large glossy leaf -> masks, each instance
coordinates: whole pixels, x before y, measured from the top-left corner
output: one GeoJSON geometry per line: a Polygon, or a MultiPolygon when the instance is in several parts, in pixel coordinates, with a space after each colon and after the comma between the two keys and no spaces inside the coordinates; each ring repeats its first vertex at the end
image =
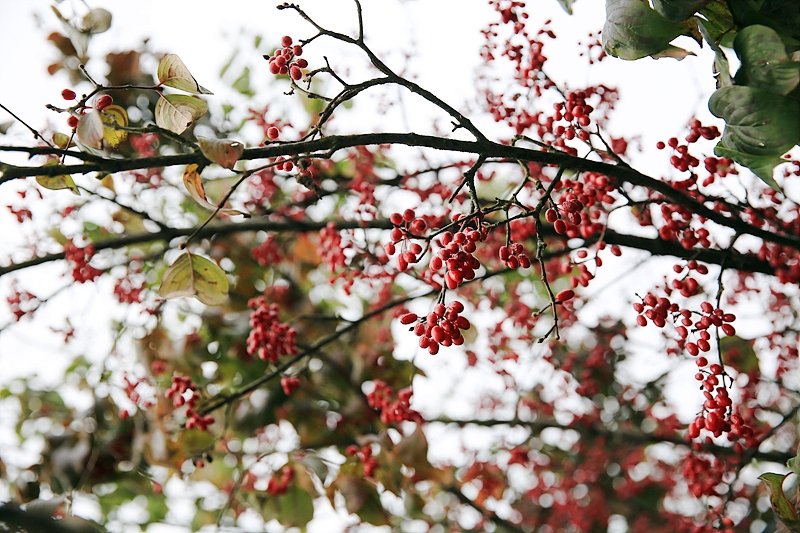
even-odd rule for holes
{"type": "Polygon", "coordinates": [[[606,21],[602,32],[603,46],[607,53],[622,59],[633,60],[648,56],[668,56],[681,58],[690,53],[669,44],[673,39],[687,31],[686,27],[665,18],[640,0],[606,0],[606,21]]]}
{"type": "Polygon", "coordinates": [[[116,148],[127,138],[128,132],[120,129],[116,129],[112,126],[128,127],[128,118],[126,110],[122,107],[117,105],[112,105],[103,109],[101,113],[101,118],[104,125],[103,132],[103,137],[108,144],[116,148]]]}
{"type": "Polygon", "coordinates": [[[800,2],[793,0],[764,0],[759,9],[759,13],[767,17],[772,20],[777,21],[781,26],[787,30],[787,33],[796,39],[800,39],[800,2]]]}
{"type": "MultiPolygon", "coordinates": [[[[184,185],[191,196],[202,206],[210,210],[217,210],[217,205],[209,201],[205,193],[201,177],[197,170],[199,165],[191,164],[186,167],[183,177],[184,185]]],[[[218,211],[229,216],[242,215],[247,217],[251,216],[247,213],[232,209],[223,208],[218,211]]]]}
{"type": "Polygon", "coordinates": [[[737,84],[766,89],[784,95],[792,91],[800,81],[800,63],[791,61],[786,52],[785,46],[777,32],[769,27],[761,25],[750,25],[739,31],[734,41],[734,48],[742,64],[736,76],[737,84]]]}
{"type": "Polygon", "coordinates": [[[206,103],[198,98],[190,96],[172,94],[170,95],[164,95],[158,100],[155,110],[155,119],[158,126],[169,130],[178,134],[182,133],[196,120],[206,113],[208,108],[206,103]]]}
{"type": "Polygon", "coordinates": [[[712,114],[725,120],[726,126],[722,141],[723,147],[752,155],[769,156],[781,155],[794,146],[800,139],[800,102],[764,89],[737,86],[718,89],[712,96],[709,102],[709,108],[712,114]]]}
{"type": "MultiPolygon", "coordinates": [[[[71,176],[64,174],[66,175],[50,176],[37,176],[36,180],[39,185],[47,189],[56,190],[68,189],[75,194],[79,196],[80,192],[71,176]]],[[[46,166],[58,165],[58,160],[52,159],[43,164],[46,166]]]]}
{"type": "Polygon", "coordinates": [[[161,84],[191,93],[198,94],[214,94],[207,89],[199,85],[188,69],[179,57],[174,54],[167,54],[161,60],[158,65],[157,74],[158,79],[161,84]]]}
{"type": "Polygon", "coordinates": [[[689,18],[701,9],[711,2],[711,0],[653,0],[653,6],[655,10],[667,19],[677,22],[685,20],[689,18]]]}
{"type": "Polygon", "coordinates": [[[216,139],[198,138],[198,142],[202,153],[207,159],[224,167],[232,170],[244,151],[244,146],[241,142],[225,139],[216,139]]]}
{"type": "Polygon", "coordinates": [[[104,130],[103,121],[98,111],[94,110],[80,117],[76,130],[77,137],[82,144],[88,147],[98,149],[102,148],[102,142],[104,138],[104,130]]]}
{"type": "Polygon", "coordinates": [[[762,180],[775,190],[779,192],[783,192],[779,185],[775,180],[773,176],[775,167],[780,164],[786,162],[781,157],[774,155],[764,155],[760,156],[756,155],[748,154],[726,148],[719,142],[714,150],[715,155],[728,158],[735,161],[739,164],[748,168],[762,180]]]}
{"type": "Polygon", "coordinates": [[[226,301],[229,287],[228,279],[224,271],[215,263],[205,258],[192,254],[187,250],[164,272],[161,285],[158,292],[161,297],[168,299],[180,297],[193,296],[206,305],[220,305],[226,301]]]}

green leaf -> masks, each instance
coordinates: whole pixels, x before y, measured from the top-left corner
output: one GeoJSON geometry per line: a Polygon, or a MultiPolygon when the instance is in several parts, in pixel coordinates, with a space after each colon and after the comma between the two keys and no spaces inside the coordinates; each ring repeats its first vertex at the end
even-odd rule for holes
{"type": "MultiPolygon", "coordinates": [[[[36,180],[39,185],[47,189],[56,190],[68,189],[76,195],[80,195],[80,192],[70,175],[49,176],[37,176],[36,180]]],[[[58,165],[58,160],[52,159],[46,162],[44,166],[58,165]]]]}
{"type": "Polygon", "coordinates": [[[800,449],[798,449],[798,455],[788,460],[786,464],[788,468],[790,468],[795,475],[800,476],[800,449]]]}
{"type": "Polygon", "coordinates": [[[765,5],[762,5],[760,11],[756,11],[756,7],[751,0],[726,0],[731,12],[739,27],[743,27],[758,24],[770,27],[778,33],[785,44],[795,46],[800,45],[800,41],[793,37],[779,21],[780,19],[774,15],[781,14],[780,4],[786,0],[781,0],[776,4],[772,2],[764,2],[764,4],[771,4],[767,8],[771,16],[767,16],[763,13],[765,5]],[[776,13],[771,12],[773,7],[777,7],[776,13]]]}
{"type": "Polygon", "coordinates": [[[283,525],[289,527],[297,527],[304,531],[306,526],[313,517],[313,497],[296,483],[292,483],[286,493],[283,494],[278,497],[278,521],[283,525]]]}
{"type": "Polygon", "coordinates": [[[183,133],[192,123],[206,113],[208,108],[207,104],[198,98],[191,96],[171,94],[172,95],[163,95],[158,101],[155,108],[155,119],[158,126],[179,134],[183,133]]]}
{"type": "Polygon", "coordinates": [[[698,27],[701,34],[710,47],[715,53],[715,74],[718,74],[717,88],[726,87],[733,85],[733,81],[730,73],[730,69],[727,57],[713,36],[713,31],[709,22],[697,18],[698,27]]]}
{"type": "Polygon", "coordinates": [[[701,17],[695,17],[695,20],[701,20],[711,38],[704,36],[709,43],[721,45],[723,40],[734,34],[737,28],[733,20],[733,17],[724,0],[715,0],[703,8],[700,13],[701,17]]]}
{"type": "Polygon", "coordinates": [[[202,153],[207,159],[224,167],[233,170],[235,164],[241,157],[244,151],[244,145],[237,141],[225,139],[211,139],[198,137],[198,142],[202,153]]]}
{"type": "Polygon", "coordinates": [[[220,305],[226,301],[229,287],[227,276],[223,270],[215,263],[205,258],[192,254],[187,250],[164,272],[161,285],[158,291],[159,295],[166,299],[188,296],[193,296],[206,305],[220,305]]]}
{"type": "Polygon", "coordinates": [[[374,487],[365,479],[352,475],[340,475],[331,487],[341,493],[344,498],[346,508],[349,513],[358,515],[362,521],[378,526],[383,525],[390,525],[388,514],[381,504],[379,495],[374,487]]]}
{"type": "Polygon", "coordinates": [[[687,32],[686,27],[665,18],[640,0],[606,0],[606,20],[602,33],[603,45],[606,52],[621,59],[634,60],[650,55],[667,56],[681,58],[691,53],[668,44],[675,38],[687,32]]]}
{"type": "Polygon", "coordinates": [[[726,126],[721,143],[726,148],[753,155],[782,155],[800,140],[800,102],[764,89],[737,86],[718,89],[710,98],[709,107],[712,114],[725,120],[726,126]]]}
{"type": "Polygon", "coordinates": [[[254,96],[255,94],[250,87],[250,71],[249,67],[245,67],[243,70],[241,75],[232,83],[232,87],[241,94],[248,96],[254,96]]]}
{"type": "Polygon", "coordinates": [[[773,175],[775,166],[787,162],[780,157],[773,155],[758,156],[744,153],[726,148],[720,142],[716,146],[714,150],[715,155],[728,158],[749,169],[758,177],[776,191],[783,192],[780,186],[774,179],[773,175]]]}
{"type": "Polygon", "coordinates": [[[800,39],[800,2],[789,0],[764,0],[759,9],[760,14],[780,23],[782,27],[786,29],[791,36],[796,39],[800,39]]]}
{"type": "Polygon", "coordinates": [[[737,84],[766,89],[784,95],[792,91],[800,81],[800,63],[791,61],[786,52],[785,46],[777,32],[769,27],[760,25],[752,25],[744,28],[738,33],[734,41],[734,48],[742,64],[736,76],[737,84]]]}
{"type": "Polygon", "coordinates": [[[653,0],[653,6],[656,11],[664,17],[675,22],[679,22],[687,19],[706,6],[712,0],[653,0]]]}
{"type": "Polygon", "coordinates": [[[731,336],[720,339],[720,351],[725,364],[731,366],[741,373],[749,374],[759,371],[759,360],[752,346],[752,342],[737,336],[731,336]]]}
{"type": "Polygon", "coordinates": [[[161,84],[191,93],[196,94],[214,94],[207,89],[199,85],[188,69],[179,57],[175,54],[167,54],[161,60],[158,65],[157,74],[158,79],[161,84]]]}
{"type": "Polygon", "coordinates": [[[107,143],[115,149],[128,137],[128,132],[123,130],[116,129],[108,126],[113,126],[128,127],[128,118],[126,110],[122,107],[117,105],[110,105],[102,110],[101,115],[101,120],[105,126],[103,130],[103,136],[107,143]]]}
{"type": "Polygon", "coordinates": [[[800,531],[800,522],[797,511],[788,500],[782,488],[782,483],[789,474],[763,473],[758,479],[764,482],[769,488],[771,505],[777,518],[792,531],[800,531]]]}
{"type": "Polygon", "coordinates": [[[300,462],[315,474],[324,485],[329,469],[325,462],[315,455],[308,454],[300,459],[300,462]]]}
{"type": "Polygon", "coordinates": [[[567,13],[571,15],[573,14],[572,7],[574,0],[558,0],[558,1],[561,6],[567,13]]]}
{"type": "Polygon", "coordinates": [[[80,117],[76,130],[77,137],[82,144],[88,147],[98,149],[102,148],[102,142],[104,138],[104,132],[103,121],[98,111],[94,110],[80,117]]]}

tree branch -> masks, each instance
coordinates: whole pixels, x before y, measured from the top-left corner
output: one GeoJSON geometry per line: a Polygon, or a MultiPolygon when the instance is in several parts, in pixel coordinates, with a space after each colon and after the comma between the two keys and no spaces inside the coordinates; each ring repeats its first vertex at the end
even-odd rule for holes
{"type": "MultiPolygon", "coordinates": [[[[461,427],[469,425],[475,425],[484,427],[507,426],[527,427],[535,434],[541,433],[544,429],[551,428],[576,431],[583,436],[605,437],[619,439],[627,443],[646,444],[669,443],[682,446],[689,446],[693,444],[678,436],[667,436],[644,432],[619,429],[615,430],[588,424],[563,425],[552,419],[529,421],[518,419],[502,420],[490,419],[486,420],[478,419],[460,419],[439,418],[426,421],[428,423],[439,423],[457,425],[461,427]]],[[[754,459],[776,462],[782,464],[795,455],[783,452],[761,452],[757,450],[751,450],[744,453],[745,464],[754,459]]],[[[726,447],[713,444],[703,444],[703,449],[718,455],[722,454],[737,455],[732,447],[726,447]]]]}
{"type": "MultiPolygon", "coordinates": [[[[743,234],[747,234],[795,249],[800,249],[800,237],[771,231],[760,228],[711,208],[664,182],[641,173],[629,167],[585,159],[564,153],[543,151],[501,144],[486,140],[468,141],[409,133],[370,133],[366,134],[327,137],[308,141],[284,143],[244,150],[241,160],[252,160],[324,152],[327,156],[341,149],[359,146],[393,144],[429,148],[445,151],[475,154],[488,158],[517,160],[559,166],[580,172],[595,172],[614,178],[619,182],[642,187],[659,193],[672,202],[690,209],[693,213],[743,234]]],[[[0,178],[0,184],[15,178],[30,176],[52,176],[93,172],[116,172],[190,164],[210,164],[203,155],[198,153],[158,156],[136,159],[109,159],[77,165],[51,165],[44,167],[10,167],[5,170],[0,178]]]]}

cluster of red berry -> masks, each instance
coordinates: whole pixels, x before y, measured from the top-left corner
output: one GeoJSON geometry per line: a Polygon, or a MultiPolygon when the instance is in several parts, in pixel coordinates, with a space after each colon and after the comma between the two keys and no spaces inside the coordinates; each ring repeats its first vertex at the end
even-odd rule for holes
{"type": "Polygon", "coordinates": [[[418,243],[409,241],[413,237],[421,237],[427,229],[427,224],[425,220],[416,217],[415,211],[411,209],[407,209],[402,213],[393,213],[390,217],[391,223],[395,226],[390,233],[391,242],[385,244],[384,249],[388,256],[393,256],[397,251],[397,243],[401,243],[404,250],[398,257],[397,262],[397,269],[402,272],[407,270],[411,264],[417,263],[424,251],[422,246],[418,243]]]}
{"type": "Polygon", "coordinates": [[[88,264],[95,253],[94,245],[90,244],[82,248],[77,246],[71,241],[64,246],[65,257],[72,265],[72,275],[74,280],[79,283],[83,283],[87,281],[92,281],[101,275],[102,271],[88,264]]]}
{"type": "Polygon", "coordinates": [[[268,235],[265,241],[251,249],[251,255],[258,263],[261,267],[278,264],[283,258],[280,246],[273,235],[268,235]]]}
{"type": "Polygon", "coordinates": [[[141,282],[135,284],[130,275],[117,280],[114,289],[114,294],[120,303],[132,304],[141,302],[142,293],[144,288],[141,282]]]}
{"type": "MultiPolygon", "coordinates": [[[[100,111],[113,104],[113,98],[109,95],[102,95],[95,101],[94,108],[100,111]]],[[[77,98],[77,94],[71,89],[64,89],[61,94],[64,99],[71,102],[77,98]]],[[[74,129],[77,127],[79,121],[79,117],[71,114],[67,121],[68,126],[74,129]]],[[[81,114],[85,113],[86,108],[85,107],[76,112],[81,114]]]]}
{"type": "Polygon", "coordinates": [[[725,462],[718,458],[711,458],[691,453],[684,459],[683,469],[682,473],[688,483],[690,492],[697,498],[704,496],[717,496],[721,494],[721,483],[728,471],[725,462]]]}
{"type": "Polygon", "coordinates": [[[412,329],[419,338],[419,346],[424,349],[428,349],[430,354],[435,355],[439,350],[440,346],[462,345],[464,340],[461,330],[467,330],[472,326],[466,317],[460,315],[464,310],[464,305],[458,301],[453,301],[446,307],[441,303],[436,304],[432,312],[421,319],[416,313],[405,313],[400,320],[403,325],[410,325],[416,323],[412,329]]]}
{"type": "Polygon", "coordinates": [[[287,396],[291,395],[299,386],[299,378],[292,376],[282,376],[280,382],[282,388],[284,392],[287,396]]]}
{"type": "Polygon", "coordinates": [[[302,70],[308,66],[308,62],[301,57],[303,50],[301,45],[293,45],[293,39],[289,36],[284,36],[281,40],[282,48],[275,51],[273,57],[268,57],[270,72],[276,75],[290,75],[292,79],[296,81],[302,79],[302,70]]]}
{"type": "Polygon", "coordinates": [[[373,456],[373,452],[370,445],[359,447],[355,445],[351,445],[346,448],[346,455],[356,457],[363,465],[363,476],[373,478],[375,470],[378,468],[378,462],[373,456]]]}
{"type": "Polygon", "coordinates": [[[296,341],[297,331],[287,324],[280,322],[278,311],[279,307],[276,303],[268,304],[263,296],[249,300],[248,306],[253,309],[250,319],[250,325],[252,329],[247,339],[247,353],[252,356],[257,354],[260,359],[275,363],[282,355],[293,355],[297,353],[296,341]]]}
{"type": "Polygon", "coordinates": [[[476,243],[482,240],[482,232],[471,228],[467,228],[454,234],[449,231],[444,232],[436,241],[441,247],[437,255],[432,257],[429,266],[430,270],[434,273],[439,273],[441,269],[445,267],[444,281],[447,288],[452,290],[457,288],[465,281],[475,279],[475,271],[480,268],[481,264],[477,257],[473,255],[477,247],[476,243]]]}
{"type": "Polygon", "coordinates": [[[284,466],[279,473],[275,472],[268,482],[266,491],[273,496],[277,496],[286,493],[294,476],[294,469],[290,466],[284,466]]]}
{"type": "Polygon", "coordinates": [[[165,390],[165,398],[172,399],[175,409],[187,405],[185,428],[188,429],[196,428],[202,430],[207,430],[210,425],[214,423],[215,419],[210,415],[201,416],[194,410],[198,397],[196,390],[196,385],[192,383],[191,378],[175,375],[172,379],[172,383],[169,389],[165,390]],[[186,395],[187,390],[192,392],[187,399],[186,395]]]}
{"type": "Polygon", "coordinates": [[[513,243],[509,246],[505,246],[500,247],[498,254],[506,267],[513,269],[520,267],[523,268],[529,268],[531,265],[531,261],[524,252],[524,249],[521,243],[513,243]]]}
{"type": "MultiPolygon", "coordinates": [[[[682,296],[687,298],[699,294],[700,288],[699,282],[693,277],[687,273],[682,279],[674,279],[671,283],[671,287],[665,287],[665,291],[669,296],[673,289],[679,291],[682,296]]],[[[708,269],[705,265],[701,264],[694,260],[690,260],[687,265],[689,272],[694,271],[701,275],[708,275],[708,269]]],[[[682,273],[685,268],[681,265],[674,265],[673,270],[677,273],[682,273]]]]}
{"type": "Polygon", "coordinates": [[[28,314],[32,315],[38,308],[41,302],[37,298],[35,295],[27,291],[19,291],[16,285],[12,283],[12,287],[11,295],[6,298],[10,309],[14,316],[16,321],[18,321],[23,317],[28,314]]]}
{"type": "Polygon", "coordinates": [[[392,388],[384,382],[377,379],[373,381],[374,390],[367,395],[368,404],[372,408],[381,411],[380,418],[384,424],[399,423],[405,421],[409,421],[420,423],[423,421],[421,415],[416,411],[410,408],[410,400],[413,393],[410,387],[405,388],[397,392],[396,397],[392,388]]]}

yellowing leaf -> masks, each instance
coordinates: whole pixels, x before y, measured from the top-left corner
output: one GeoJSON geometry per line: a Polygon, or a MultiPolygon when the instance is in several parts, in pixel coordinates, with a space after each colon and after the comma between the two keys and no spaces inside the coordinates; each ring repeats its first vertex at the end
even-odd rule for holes
{"type": "Polygon", "coordinates": [[[201,138],[197,138],[202,153],[207,159],[224,167],[232,170],[235,164],[241,157],[245,148],[239,141],[201,138]]]}
{"type": "Polygon", "coordinates": [[[157,76],[160,83],[164,85],[195,94],[214,94],[207,89],[199,85],[188,69],[179,57],[174,54],[168,54],[163,57],[159,63],[157,71],[157,76]]]}
{"type": "MultiPolygon", "coordinates": [[[[77,195],[80,195],[78,188],[74,182],[70,175],[49,176],[37,176],[36,180],[39,185],[47,189],[56,190],[68,189],[77,195]]],[[[53,159],[46,162],[44,166],[58,165],[58,160],[53,159]]]]}
{"type": "Polygon", "coordinates": [[[155,110],[155,119],[158,126],[179,134],[183,133],[194,121],[206,113],[208,108],[206,103],[194,96],[174,95],[164,95],[158,100],[155,110]]]}
{"type": "Polygon", "coordinates": [[[99,112],[95,110],[83,115],[79,120],[76,131],[78,138],[82,144],[89,147],[98,149],[102,148],[102,143],[104,136],[104,131],[103,122],[99,112]]]}
{"type": "Polygon", "coordinates": [[[203,257],[192,254],[187,250],[164,272],[161,285],[158,292],[161,297],[169,299],[187,296],[193,296],[206,305],[220,305],[227,300],[229,285],[225,272],[215,263],[203,257]]]}
{"type": "Polygon", "coordinates": [[[800,530],[800,519],[797,511],[787,498],[782,488],[782,483],[788,474],[764,473],[758,479],[764,482],[769,488],[771,505],[775,514],[781,522],[785,525],[792,531],[796,531],[800,530]]]}
{"type": "MultiPolygon", "coordinates": [[[[122,107],[117,105],[112,105],[105,108],[101,113],[101,119],[105,125],[127,127],[128,125],[128,118],[126,110],[122,107]]],[[[128,131],[119,130],[112,127],[104,127],[103,132],[103,136],[107,143],[116,149],[128,136],[128,131]]]]}
{"type": "MultiPolygon", "coordinates": [[[[201,176],[197,171],[198,165],[192,164],[186,167],[183,178],[184,184],[191,197],[196,200],[199,204],[208,209],[213,210],[217,210],[217,205],[209,201],[205,193],[201,176]]],[[[230,216],[241,215],[249,218],[249,214],[238,210],[226,208],[221,208],[219,212],[230,216]]]]}
{"type": "Polygon", "coordinates": [[[64,149],[68,148],[70,141],[70,136],[60,132],[54,133],[52,138],[53,144],[59,148],[64,149]]]}

